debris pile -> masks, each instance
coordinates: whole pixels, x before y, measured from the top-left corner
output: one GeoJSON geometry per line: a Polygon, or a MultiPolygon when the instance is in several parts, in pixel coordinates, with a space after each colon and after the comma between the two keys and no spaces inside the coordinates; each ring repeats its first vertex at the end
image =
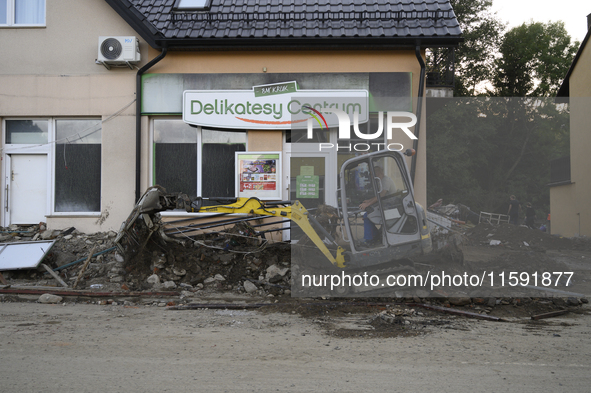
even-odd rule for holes
{"type": "Polygon", "coordinates": [[[170,289],[181,288],[190,290],[204,289],[231,290],[250,293],[257,292],[262,294],[267,292],[274,295],[289,293],[290,271],[290,249],[288,244],[278,243],[260,246],[251,244],[250,240],[240,241],[231,236],[218,236],[218,238],[200,239],[189,245],[170,242],[163,246],[157,241],[149,242],[141,252],[125,263],[126,281],[130,288],[141,290],[170,289]]]}
{"type": "Polygon", "coordinates": [[[505,223],[499,225],[495,225],[486,223],[482,223],[466,231],[466,236],[472,245],[496,245],[511,249],[521,249],[537,251],[554,250],[563,250],[591,251],[591,240],[583,237],[579,238],[566,238],[522,226],[505,223]]]}

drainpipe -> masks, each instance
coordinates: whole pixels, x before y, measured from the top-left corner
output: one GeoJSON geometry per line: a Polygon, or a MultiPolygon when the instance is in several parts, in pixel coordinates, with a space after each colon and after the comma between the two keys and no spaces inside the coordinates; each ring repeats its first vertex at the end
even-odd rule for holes
{"type": "Polygon", "coordinates": [[[414,186],[415,180],[416,164],[417,160],[418,150],[418,141],[421,122],[422,110],[422,102],[424,95],[424,89],[426,70],[425,63],[421,55],[421,51],[420,42],[417,42],[415,50],[416,56],[421,68],[420,74],[418,95],[417,100],[417,106],[416,113],[417,121],[415,127],[415,136],[418,138],[413,141],[413,148],[417,153],[412,157],[411,168],[411,179],[414,186]]]}
{"type": "Polygon", "coordinates": [[[140,191],[141,175],[141,128],[142,86],[141,76],[149,69],[165,57],[167,53],[167,48],[163,47],[160,55],[158,56],[138,70],[136,80],[136,174],[135,197],[136,203],[138,202],[141,196],[140,191]]]}

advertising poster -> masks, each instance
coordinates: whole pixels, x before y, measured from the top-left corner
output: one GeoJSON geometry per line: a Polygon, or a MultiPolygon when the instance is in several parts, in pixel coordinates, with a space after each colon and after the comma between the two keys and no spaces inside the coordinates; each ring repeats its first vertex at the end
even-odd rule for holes
{"type": "Polygon", "coordinates": [[[239,197],[255,197],[265,200],[274,200],[281,199],[281,173],[280,169],[281,157],[281,152],[236,152],[237,188],[239,197]]]}

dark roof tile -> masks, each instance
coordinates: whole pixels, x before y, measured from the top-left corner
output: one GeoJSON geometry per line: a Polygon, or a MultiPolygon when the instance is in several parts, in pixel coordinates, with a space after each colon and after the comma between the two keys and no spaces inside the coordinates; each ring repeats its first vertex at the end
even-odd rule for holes
{"type": "Polygon", "coordinates": [[[210,11],[188,12],[172,10],[176,0],[107,0],[110,4],[115,3],[130,7],[129,13],[151,31],[155,29],[160,37],[167,39],[190,39],[194,42],[199,39],[264,38],[302,38],[307,37],[311,39],[335,37],[356,38],[383,37],[426,37],[430,38],[449,37],[460,40],[461,31],[449,0],[331,0],[323,2],[316,0],[212,0],[210,11]]]}

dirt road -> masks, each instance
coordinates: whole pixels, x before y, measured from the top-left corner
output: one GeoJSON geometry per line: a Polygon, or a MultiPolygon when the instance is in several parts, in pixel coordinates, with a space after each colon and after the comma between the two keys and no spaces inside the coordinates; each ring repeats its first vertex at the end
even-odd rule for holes
{"type": "Polygon", "coordinates": [[[509,322],[494,322],[420,313],[427,322],[413,334],[388,337],[372,333],[372,327],[368,322],[379,309],[367,313],[313,314],[303,317],[293,311],[193,310],[174,311],[161,307],[140,305],[136,307],[71,303],[52,305],[33,303],[0,303],[0,392],[233,392],[350,392],[373,391],[396,392],[588,392],[591,361],[591,306],[583,305],[579,312],[535,322],[527,318],[516,318],[509,322]],[[353,334],[337,336],[334,332],[345,327],[353,334]]]}

